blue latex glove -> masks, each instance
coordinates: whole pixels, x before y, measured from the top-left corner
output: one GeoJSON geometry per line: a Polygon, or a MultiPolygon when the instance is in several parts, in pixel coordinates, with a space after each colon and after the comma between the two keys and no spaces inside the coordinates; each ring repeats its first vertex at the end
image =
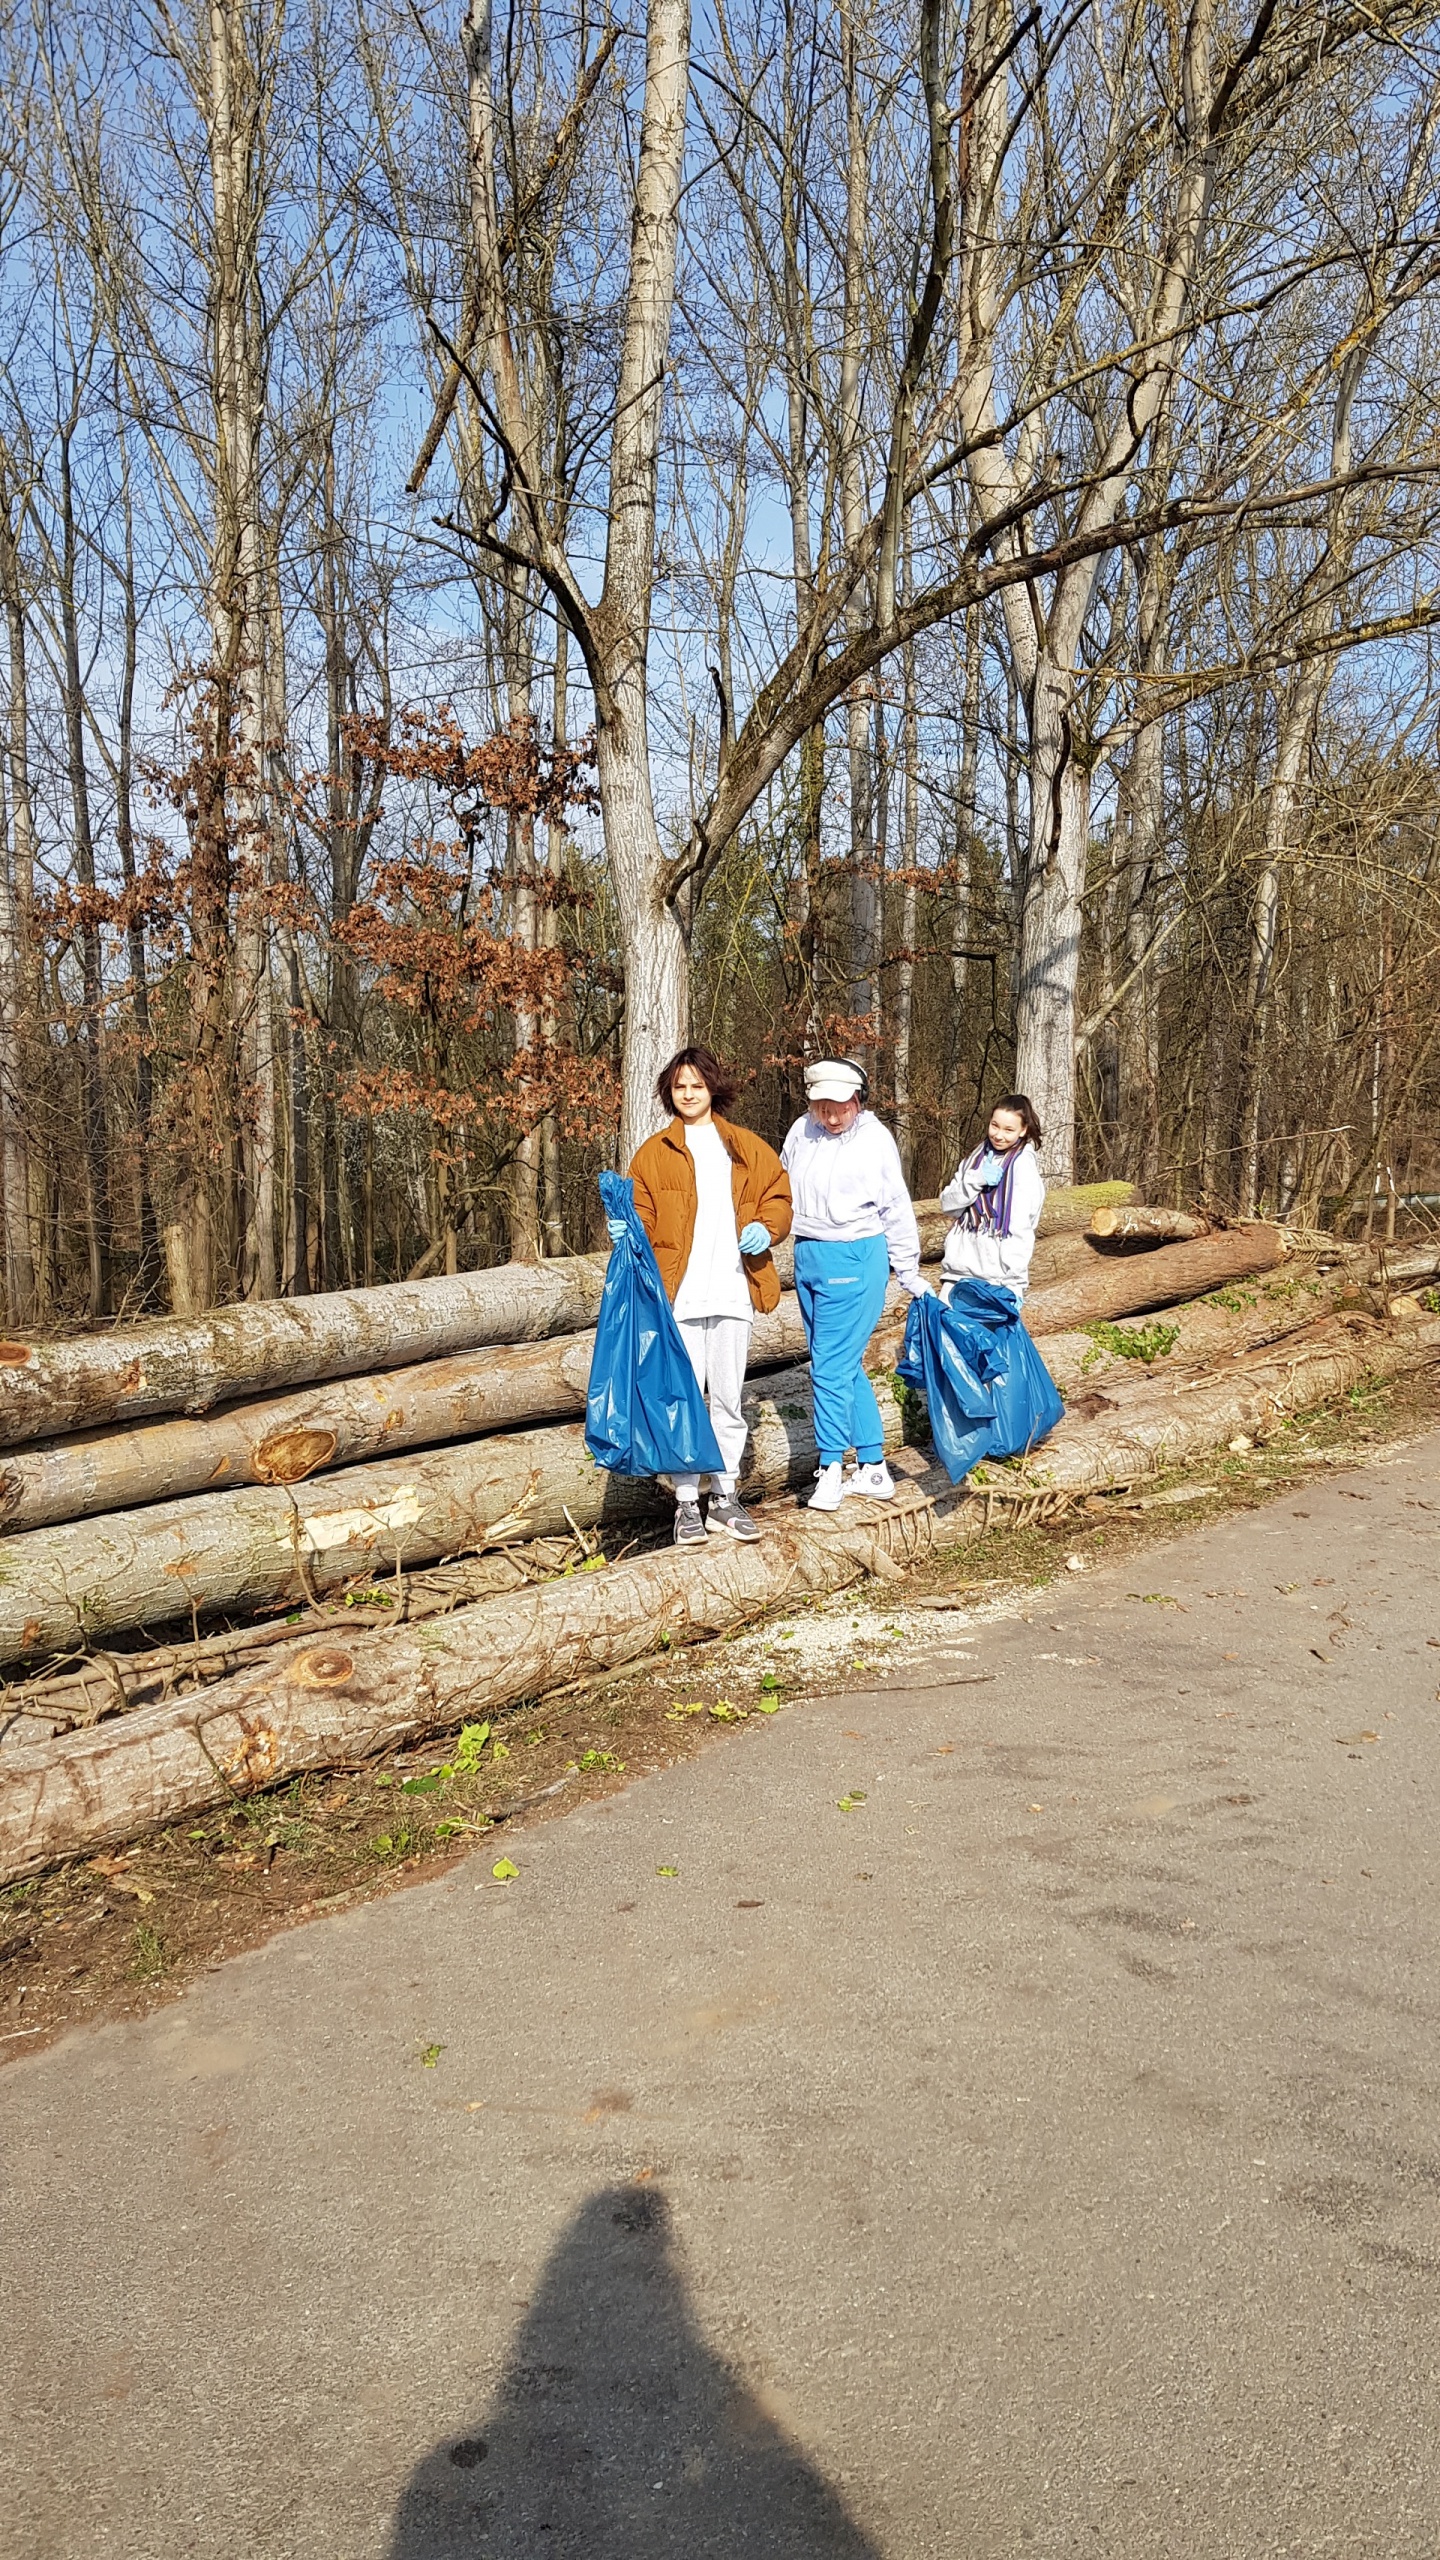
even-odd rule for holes
{"type": "Polygon", "coordinates": [[[998,1153],[987,1145],[980,1165],[980,1180],[983,1188],[994,1187],[1001,1179],[1007,1159],[1005,1155],[998,1153]]]}
{"type": "Polygon", "coordinates": [[[606,1218],[607,1233],[612,1244],[617,1244],[626,1239],[628,1229],[624,1221],[617,1218],[606,1218]]]}
{"type": "Polygon", "coordinates": [[[741,1252],[748,1255],[756,1255],[768,1250],[771,1240],[769,1232],[760,1221],[751,1221],[740,1231],[739,1244],[741,1252]]]}

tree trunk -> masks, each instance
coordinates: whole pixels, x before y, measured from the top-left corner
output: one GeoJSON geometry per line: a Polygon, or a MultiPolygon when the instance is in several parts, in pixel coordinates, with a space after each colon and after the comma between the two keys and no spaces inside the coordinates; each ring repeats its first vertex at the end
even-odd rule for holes
{"type": "MultiPolygon", "coordinates": [[[[184,1416],[11,1452],[0,1464],[0,1523],[12,1533],[246,1484],[289,1484],[366,1459],[583,1414],[595,1336],[589,1329],[534,1343],[495,1345],[355,1379],[331,1380],[224,1408],[201,1417],[184,1416]]],[[[774,1314],[759,1318],[752,1331],[749,1366],[755,1373],[803,1360],[806,1348],[797,1299],[787,1291],[774,1314]]],[[[903,1303],[895,1289],[892,1313],[903,1303]]]]}
{"type": "Polygon", "coordinates": [[[529,1268],[517,1266],[289,1301],[257,1302],[96,1336],[12,1348],[0,1368],[0,1446],[175,1411],[204,1412],[216,1403],[325,1377],[355,1376],[465,1349],[574,1331],[595,1320],[604,1279],[605,1257],[585,1255],[529,1268]]]}
{"type": "MultiPolygon", "coordinates": [[[[594,1467],[578,1422],[507,1434],[353,1468],[296,1485],[258,1486],[32,1531],[0,1543],[0,1662],[91,1646],[113,1634],[202,1612],[243,1612],[299,1600],[367,1573],[378,1586],[394,1571],[471,1551],[493,1537],[502,1518],[527,1538],[656,1515],[668,1500],[651,1481],[614,1477],[594,1467]]],[[[756,1498],[808,1480],[816,1466],[807,1372],[795,1368],[745,1391],[751,1438],[740,1486],[744,1498],[756,1498]]],[[[901,1410],[889,1397],[883,1407],[887,1446],[900,1442],[901,1410]]]]}
{"type": "Polygon", "coordinates": [[[654,577],[658,459],[671,331],[689,80],[690,0],[648,0],[644,102],[641,116],[628,289],[611,448],[606,560],[601,598],[591,621],[603,661],[602,699],[598,704],[598,776],[607,856],[615,884],[625,975],[620,1159],[623,1166],[665,1117],[654,1088],[661,1068],[685,1039],[689,1013],[688,955],[680,921],[668,892],[668,868],[656,821],[648,752],[647,665],[654,577]]]}
{"type": "Polygon", "coordinates": [[[1034,1102],[1044,1133],[1040,1157],[1046,1174],[1069,1184],[1075,1180],[1075,1023],[1083,895],[1089,836],[1090,773],[1075,755],[1072,731],[1072,680],[1043,658],[1035,679],[1031,708],[1030,833],[1020,910],[1016,1015],[1016,1084],[1034,1102]]]}
{"type": "Polygon", "coordinates": [[[902,793],[900,954],[896,974],[894,1049],[895,1103],[895,1134],[906,1186],[913,1184],[915,1164],[915,1124],[912,1070],[915,965],[914,956],[918,925],[919,802],[918,736],[913,649],[903,654],[903,700],[901,730],[902,793]]]}
{"type": "MultiPolygon", "coordinates": [[[[540,1130],[543,1249],[548,1258],[563,1256],[566,1249],[559,1116],[553,1108],[545,1114],[540,1130]]],[[[558,894],[565,878],[566,836],[563,827],[553,822],[547,828],[546,870],[549,893],[540,911],[541,946],[552,951],[558,943],[558,894]]],[[[555,628],[555,657],[552,696],[552,741],[557,752],[568,738],[568,630],[557,612],[555,628]]],[[[553,1005],[547,1005],[540,1027],[547,1051],[553,1054],[559,1040],[559,1025],[553,1005]]]]}
{"type": "Polygon", "coordinates": [[[23,966],[13,882],[8,795],[0,785],[0,831],[0,1217],[3,1221],[6,1321],[12,1326],[24,1326],[35,1321],[35,1275],[30,1233],[29,1170],[25,1128],[25,1092],[23,1046],[21,1038],[23,966]]]}
{"type": "MultiPolygon", "coordinates": [[[[502,624],[508,720],[512,734],[524,745],[534,735],[535,721],[531,675],[528,601],[516,572],[506,578],[502,609],[502,624]]],[[[541,1258],[540,1187],[540,1134],[538,1124],[522,1126],[509,1168],[509,1259],[532,1264],[541,1258]]],[[[539,946],[534,813],[524,809],[513,812],[509,820],[510,932],[521,950],[532,954],[539,946]]],[[[513,1021],[516,1058],[527,1060],[533,1078],[540,1023],[535,1013],[517,1010],[513,1021]]],[[[516,1094],[521,1115],[529,1112],[524,1082],[516,1094]]]]}
{"type": "MultiPolygon", "coordinates": [[[[842,533],[848,551],[859,552],[867,516],[863,444],[863,324],[869,200],[868,142],[862,110],[853,0],[842,0],[840,11],[841,76],[846,111],[846,217],[838,404],[838,435],[842,533]]],[[[849,1015],[865,1029],[852,1032],[850,1042],[874,1073],[876,1045],[878,906],[875,845],[876,759],[880,683],[879,676],[852,686],[846,698],[849,793],[849,1015]]],[[[851,631],[863,630],[869,618],[869,604],[863,583],[851,598],[847,618],[851,631]]]]}
{"type": "Polygon", "coordinates": [[[1166,1244],[1146,1253],[1110,1255],[1092,1247],[1093,1264],[1059,1281],[1034,1287],[1025,1304],[1025,1322],[1032,1335],[1071,1330],[1082,1325],[1181,1302],[1273,1268],[1286,1259],[1288,1248],[1283,1232],[1272,1225],[1241,1226],[1191,1243],[1166,1244]]]}
{"type": "Polygon", "coordinates": [[[35,1246],[44,1235],[44,1174],[39,1152],[18,1114],[34,1109],[35,1096],[27,1091],[27,1070],[33,1072],[38,1016],[38,971],[33,930],[35,831],[30,778],[27,637],[19,555],[11,520],[8,488],[0,491],[0,596],[6,620],[9,685],[6,761],[10,790],[10,839],[5,861],[11,906],[15,1064],[14,1121],[7,1121],[5,1133],[5,1254],[12,1323],[33,1324],[42,1311],[41,1262],[35,1246]]]}
{"type": "Polygon", "coordinates": [[[1169,1306],[1157,1322],[1149,1318],[1112,1328],[1118,1339],[1132,1345],[1128,1353],[1104,1337],[1083,1331],[1043,1334],[1043,1357],[1064,1399],[1082,1409],[1089,1399],[1103,1395],[1108,1401],[1144,1393],[1175,1376],[1193,1380],[1198,1372],[1292,1334],[1318,1318],[1333,1313],[1339,1301],[1354,1292],[1358,1255],[1326,1273],[1293,1274],[1288,1264],[1277,1279],[1225,1294],[1235,1301],[1228,1306],[1205,1301],[1169,1306]]]}
{"type": "MultiPolygon", "coordinates": [[[[145,929],[132,904],[126,927],[136,1054],[136,1139],[138,1156],[139,1252],[134,1295],[142,1308],[161,1278],[161,1259],[153,1192],[153,1039],[145,929]]],[[[117,737],[115,833],[124,884],[132,899],[136,883],[134,840],[134,701],[138,667],[138,612],[128,454],[122,443],[122,493],[124,516],[124,638],[117,737]]]]}
{"type": "Polygon", "coordinates": [[[1106,1207],[1096,1211],[1090,1222],[1091,1233],[1116,1247],[1145,1248],[1178,1241],[1195,1241],[1211,1234],[1211,1220],[1174,1209],[1147,1207],[1106,1207]]]}
{"type": "Polygon", "coordinates": [[[1319,1322],[1294,1336],[1228,1364],[1215,1379],[1183,1379],[1144,1395],[1128,1396],[1091,1419],[1066,1419],[1027,1466],[1015,1471],[1007,1493],[1022,1502],[1029,1491],[1051,1494],[1127,1486],[1177,1466],[1196,1453],[1222,1448],[1232,1433],[1253,1437],[1344,1392],[1360,1378],[1393,1374],[1433,1362],[1440,1351],[1440,1318],[1389,1327],[1369,1316],[1351,1313],[1319,1322]]]}
{"type": "MultiPolygon", "coordinates": [[[[110,1311],[110,1219],[107,1136],[102,1057],[102,957],[99,921],[91,909],[82,911],[79,927],[82,970],[81,1107],[88,1258],[88,1310],[93,1319],[110,1311]]],[[[58,440],[62,538],[60,589],[63,654],[63,698],[75,872],[82,891],[95,891],[96,879],[84,732],[84,709],[76,596],[77,548],[70,461],[74,415],[58,440]]]]}
{"type": "MultiPolygon", "coordinates": [[[[215,662],[226,716],[219,730],[211,828],[223,840],[225,863],[224,941],[230,942],[229,894],[231,866],[242,890],[228,981],[217,950],[207,953],[207,1005],[214,1015],[203,1044],[202,1110],[213,1101],[216,1082],[231,1086],[233,1134],[224,1192],[212,1172],[201,1173],[198,1187],[206,1208],[210,1289],[219,1283],[221,1253],[233,1238],[247,1296],[273,1298],[279,1285],[275,1224],[275,1067],[264,886],[268,873],[264,693],[265,617],[260,525],[260,439],[264,394],[258,271],[264,210],[264,110],[261,63],[252,55],[248,19],[236,0],[208,0],[205,112],[213,227],[210,397],[215,431],[209,611],[215,662]]],[[[220,917],[212,911],[207,936],[213,943],[220,917]]],[[[204,1277],[192,1255],[192,1290],[204,1277]]]]}
{"type": "Polygon", "coordinates": [[[881,1566],[892,1576],[931,1544],[931,1516],[925,1503],[903,1492],[894,1504],[863,1518],[843,1513],[819,1528],[796,1520],[751,1547],[723,1543],[699,1556],[666,1550],[601,1574],[571,1577],[471,1606],[435,1623],[342,1641],[327,1636],[195,1697],[144,1710],[45,1745],[12,1747],[0,1755],[0,1883],[36,1871],[60,1856],[134,1837],[201,1807],[270,1785],[301,1770],[360,1758],[653,1652],[660,1632],[680,1646],[746,1622],[774,1602],[841,1589],[881,1566]]]}

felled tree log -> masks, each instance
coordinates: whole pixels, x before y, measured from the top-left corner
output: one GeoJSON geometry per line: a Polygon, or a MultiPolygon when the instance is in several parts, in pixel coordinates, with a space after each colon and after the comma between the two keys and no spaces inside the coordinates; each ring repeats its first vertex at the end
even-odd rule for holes
{"type": "Polygon", "coordinates": [[[847,1509],[819,1524],[800,1516],[752,1547],[662,1552],[593,1576],[580,1576],[470,1607],[415,1631],[403,1626],[348,1642],[329,1637],[301,1647],[267,1670],[249,1671],[195,1696],[0,1756],[0,1884],[37,1871],[59,1859],[132,1839],[213,1804],[269,1787],[304,1770],[347,1763],[648,1655],[663,1634],[676,1647],[720,1633],[800,1594],[838,1590],[870,1571],[892,1579],[917,1552],[980,1535],[994,1513],[1137,1482],[1344,1391],[1362,1376],[1391,1374],[1440,1355],[1440,1318],[1393,1328],[1356,1314],[1318,1324],[1282,1354],[1260,1354],[1195,1392],[1137,1400],[1121,1421],[1064,1422],[1027,1469],[992,1471],[939,1515],[908,1489],[892,1505],[847,1509]]]}
{"type": "MultiPolygon", "coordinates": [[[[289,1485],[366,1459],[583,1413],[594,1335],[588,1330],[535,1343],[499,1345],[362,1378],[333,1380],[194,1417],[180,1416],[16,1450],[0,1461],[0,1522],[12,1533],[241,1485],[289,1485]]],[[[772,1315],[758,1317],[752,1334],[750,1367],[757,1373],[799,1360],[806,1352],[797,1299],[788,1292],[772,1315]]]]}
{"type": "Polygon", "coordinates": [[[1182,1302],[1279,1266],[1289,1251],[1283,1230],[1271,1225],[1248,1224],[1187,1244],[1163,1245],[1143,1254],[1110,1256],[1086,1241],[1087,1262],[1067,1278],[1034,1286],[1024,1306],[1027,1329],[1034,1335],[1074,1330],[1082,1325],[1182,1302]]]}
{"type": "Polygon", "coordinates": [[[1345,1272],[1290,1271],[1235,1288],[1233,1308],[1206,1301],[1172,1305],[1102,1329],[1099,1339],[1085,1330],[1043,1336],[1044,1361],[1067,1403],[1100,1392],[1113,1394],[1167,1381],[1171,1375],[1219,1364],[1281,1338],[1331,1312],[1354,1284],[1345,1272]],[[1121,1340],[1132,1346],[1128,1353],[1117,1347],[1121,1340]]]}
{"type": "Polygon", "coordinates": [[[1196,1374],[1118,1400],[1110,1410],[1088,1419],[1067,1417],[1025,1467],[1006,1469],[1002,1498],[1018,1500],[1033,1492],[1078,1491],[1130,1485],[1223,1444],[1232,1433],[1255,1436],[1288,1414],[1307,1411],[1344,1392],[1364,1375],[1387,1376],[1433,1361],[1440,1352],[1440,1318],[1432,1316],[1393,1326],[1354,1311],[1321,1319],[1283,1341],[1235,1360],[1220,1375],[1196,1374]]]}
{"type": "MultiPolygon", "coordinates": [[[[192,1416],[177,1416],[15,1449],[0,1460],[0,1524],[10,1534],[244,1485],[289,1485],[372,1458],[582,1414],[595,1333],[589,1329],[543,1341],[497,1345],[366,1377],[340,1378],[192,1416]]],[[[807,1351],[797,1298],[787,1289],[775,1311],[754,1321],[748,1366],[755,1375],[801,1360],[807,1351]]],[[[1082,1234],[1066,1233],[1037,1244],[1036,1275],[1048,1280],[1083,1267],[1094,1257],[1082,1234]]],[[[887,1320],[904,1314],[907,1295],[892,1281],[886,1303],[887,1320]]]]}
{"type": "Polygon", "coordinates": [[[143,1650],[107,1650],[79,1656],[32,1679],[7,1683],[0,1695],[0,1749],[42,1739],[203,1688],[273,1657],[277,1647],[313,1642],[319,1634],[387,1626],[453,1613],[459,1607],[545,1581],[589,1558],[587,1542],[569,1533],[561,1537],[510,1543],[405,1576],[403,1595],[379,1590],[361,1606],[334,1599],[263,1621],[250,1622],[199,1638],[187,1636],[143,1650]]]}
{"type": "Polygon", "coordinates": [[[934,1519],[926,1502],[903,1491],[892,1505],[848,1509],[816,1526],[801,1516],[750,1547],[720,1541],[700,1554],[665,1550],[601,1574],[574,1577],[466,1609],[415,1631],[405,1627],[349,1642],[330,1637],[287,1653],[283,1665],[241,1675],[186,1701],[144,1710],[51,1743],[8,1751],[0,1760],[0,1884],[36,1871],[60,1857],[127,1840],[208,1805],[253,1792],[294,1773],[357,1759],[646,1655],[664,1632],[677,1645],[695,1642],[762,1613],[767,1605],[842,1588],[880,1566],[892,1575],[932,1541],[934,1519]]]}
{"type": "MultiPolygon", "coordinates": [[[[654,1515],[665,1499],[648,1483],[598,1471],[585,1448],[581,1424],[505,1434],[350,1469],[292,1486],[254,1486],[38,1530],[0,1541],[0,1662],[33,1658],[199,1613],[236,1612],[302,1600],[367,1572],[378,1581],[392,1571],[493,1543],[499,1521],[528,1538],[654,1515]]],[[[743,1488],[758,1496],[800,1481],[816,1464],[807,1370],[789,1370],[746,1392],[752,1434],[743,1488]]],[[[900,1438],[900,1410],[887,1395],[881,1405],[890,1441],[900,1438]]]]}
{"type": "Polygon", "coordinates": [[[1206,1217],[1171,1208],[1105,1206],[1095,1212],[1090,1221],[1090,1233],[1118,1249],[1143,1249],[1177,1241],[1195,1241],[1212,1233],[1212,1222],[1206,1217]]]}
{"type": "Polygon", "coordinates": [[[484,1344],[506,1344],[575,1331],[596,1319],[607,1257],[588,1255],[290,1300],[263,1301],[54,1343],[0,1342],[0,1446],[52,1436],[74,1429],[168,1413],[200,1413],[223,1401],[313,1379],[357,1376],[484,1344]]]}
{"type": "Polygon", "coordinates": [[[1123,1209],[1136,1202],[1138,1195],[1134,1185],[1122,1181],[1074,1186],[1052,1186],[1048,1189],[1037,1232],[1041,1239],[1087,1228],[1095,1215],[1113,1209],[1123,1209]]]}

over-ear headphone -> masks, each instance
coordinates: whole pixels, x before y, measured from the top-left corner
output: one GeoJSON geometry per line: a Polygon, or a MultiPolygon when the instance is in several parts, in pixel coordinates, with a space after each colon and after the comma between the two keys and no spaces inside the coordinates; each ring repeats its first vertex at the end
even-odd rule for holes
{"type": "Polygon", "coordinates": [[[835,1055],[811,1061],[805,1072],[807,1076],[817,1068],[838,1066],[847,1068],[859,1078],[858,1088],[854,1098],[863,1109],[868,1104],[870,1088],[868,1073],[861,1063],[848,1056],[835,1055]]]}

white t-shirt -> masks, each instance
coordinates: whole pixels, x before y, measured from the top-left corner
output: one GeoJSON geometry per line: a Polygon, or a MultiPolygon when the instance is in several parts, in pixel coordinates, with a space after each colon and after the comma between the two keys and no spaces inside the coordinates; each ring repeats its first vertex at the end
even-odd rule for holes
{"type": "Polygon", "coordinates": [[[685,1128],[685,1141],[691,1156],[696,1186],[696,1219],[689,1259],[674,1302],[676,1319],[728,1316],[751,1317],[752,1304],[740,1254],[732,1191],[732,1163],[719,1133],[712,1122],[685,1128]]]}

